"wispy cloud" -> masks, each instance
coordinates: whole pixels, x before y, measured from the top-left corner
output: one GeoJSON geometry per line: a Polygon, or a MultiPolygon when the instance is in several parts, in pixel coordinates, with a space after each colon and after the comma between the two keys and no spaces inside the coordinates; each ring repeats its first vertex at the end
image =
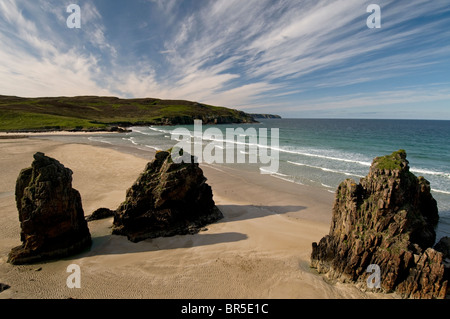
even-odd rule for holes
{"type": "MultiPolygon", "coordinates": [[[[308,100],[302,102],[304,111],[322,110],[366,108],[367,107],[381,107],[387,105],[403,105],[410,106],[414,104],[421,104],[425,109],[429,103],[439,101],[448,101],[450,98],[450,82],[437,85],[431,85],[416,87],[416,86],[376,92],[366,93],[359,93],[308,100]]],[[[294,107],[288,108],[287,106],[286,110],[293,111],[298,110],[294,107]]]]}
{"type": "Polygon", "coordinates": [[[167,77],[173,80],[172,90],[165,90],[170,94],[182,93],[191,97],[231,106],[254,106],[261,95],[274,96],[274,89],[279,89],[278,96],[296,89],[304,88],[345,86],[398,77],[400,73],[407,74],[443,60],[448,56],[449,49],[446,45],[439,48],[419,48],[415,51],[395,51],[396,48],[410,47],[416,38],[428,35],[429,43],[437,43],[439,34],[434,31],[444,29],[445,21],[427,22],[418,27],[396,28],[412,19],[446,7],[441,3],[428,8],[422,0],[418,7],[410,4],[404,7],[406,14],[399,5],[386,15],[385,31],[376,33],[365,26],[367,1],[354,0],[336,1],[303,1],[300,5],[292,1],[278,1],[275,6],[271,1],[223,1],[211,2],[194,15],[188,15],[181,23],[173,39],[167,39],[165,45],[172,70],[167,77]],[[234,62],[227,68],[210,68],[211,64],[220,63],[225,58],[234,62]],[[204,79],[189,87],[184,86],[186,80],[194,80],[194,74],[204,79]],[[239,103],[232,96],[234,90],[247,93],[239,95],[239,103]],[[279,80],[292,80],[285,86],[279,85],[279,80]],[[216,77],[225,73],[229,76],[216,77]],[[210,82],[215,84],[203,86],[210,82]]]}
{"type": "Polygon", "coordinates": [[[413,99],[421,101],[441,101],[449,98],[445,89],[431,85],[442,80],[442,69],[449,66],[450,44],[444,40],[450,37],[450,5],[444,1],[417,0],[405,2],[387,0],[382,2],[382,29],[370,30],[366,25],[366,6],[374,1],[348,0],[305,0],[301,1],[285,0],[205,0],[201,1],[181,0],[149,0],[131,4],[82,2],[82,28],[78,30],[67,30],[65,5],[56,0],[46,1],[5,0],[0,3],[0,94],[15,94],[20,96],[98,94],[138,97],[147,96],[176,99],[186,99],[244,109],[253,109],[277,106],[277,111],[295,112],[315,108],[319,110],[366,107],[390,103],[407,103],[413,99]],[[417,90],[406,90],[401,87],[417,85],[417,90]],[[361,92],[370,93],[371,98],[360,96],[361,92]],[[151,12],[150,19],[142,12],[151,12]],[[115,27],[114,20],[122,25],[115,27]]]}
{"type": "Polygon", "coordinates": [[[98,71],[98,60],[94,55],[79,52],[75,49],[66,47],[61,41],[61,37],[52,33],[46,34],[49,25],[42,23],[42,8],[34,3],[28,6],[21,2],[6,0],[1,3],[0,38],[3,45],[0,51],[0,61],[1,93],[22,96],[39,96],[47,94],[53,95],[57,94],[64,95],[102,93],[110,93],[103,88],[98,86],[94,78],[98,71]],[[41,18],[32,20],[32,16],[38,16],[41,18]],[[35,21],[41,21],[38,25],[35,21]]]}

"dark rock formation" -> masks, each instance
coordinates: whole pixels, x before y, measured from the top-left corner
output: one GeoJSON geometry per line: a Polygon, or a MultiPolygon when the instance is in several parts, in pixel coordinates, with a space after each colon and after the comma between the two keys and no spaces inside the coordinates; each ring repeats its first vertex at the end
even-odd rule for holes
{"type": "Polygon", "coordinates": [[[406,298],[445,298],[447,285],[442,253],[431,248],[435,241],[435,233],[434,228],[438,221],[437,204],[430,192],[430,184],[422,177],[417,177],[410,173],[405,151],[401,150],[389,156],[377,158],[373,161],[369,174],[358,184],[351,180],[344,181],[338,188],[332,214],[332,221],[329,234],[318,243],[314,243],[311,258],[311,266],[331,279],[335,279],[346,282],[356,282],[362,288],[367,287],[367,278],[371,275],[367,271],[368,266],[374,264],[379,266],[381,271],[381,292],[397,292],[406,298]]]}
{"type": "Polygon", "coordinates": [[[444,237],[440,239],[440,240],[434,247],[434,249],[442,253],[444,259],[450,259],[450,237],[444,237]]]}
{"type": "Polygon", "coordinates": [[[443,261],[445,269],[445,280],[449,281],[450,283],[450,237],[444,237],[440,239],[440,240],[434,247],[435,250],[441,252],[443,256],[444,261],[443,261]]]}
{"type": "Polygon", "coordinates": [[[86,221],[91,221],[109,218],[109,217],[113,217],[115,212],[107,208],[99,208],[90,215],[91,216],[86,217],[86,221]]]}
{"type": "Polygon", "coordinates": [[[10,286],[6,284],[0,283],[0,293],[10,288],[10,286]]]}
{"type": "Polygon", "coordinates": [[[72,188],[72,171],[61,164],[56,160],[48,157],[41,153],[36,153],[31,167],[21,171],[16,184],[16,200],[21,228],[21,236],[22,245],[11,250],[8,261],[13,264],[26,264],[54,258],[63,257],[76,253],[90,246],[91,238],[84,216],[81,199],[79,192],[72,188]]]}
{"type": "Polygon", "coordinates": [[[106,130],[110,132],[127,133],[132,132],[132,130],[129,130],[129,129],[116,126],[113,126],[106,129],[106,130]]]}
{"type": "Polygon", "coordinates": [[[255,119],[262,119],[260,118],[269,119],[281,119],[282,117],[278,115],[268,114],[259,114],[251,113],[250,115],[255,119]]]}
{"type": "Polygon", "coordinates": [[[127,236],[130,241],[137,242],[149,238],[162,237],[197,233],[201,228],[222,218],[222,214],[215,205],[211,188],[206,182],[204,175],[198,164],[192,163],[177,164],[173,162],[169,152],[158,152],[152,162],[148,164],[145,170],[132,187],[128,190],[126,199],[116,211],[113,226],[113,234],[127,236]]]}
{"type": "Polygon", "coordinates": [[[208,125],[209,124],[215,125],[222,124],[241,124],[258,123],[252,116],[241,111],[236,111],[236,115],[228,115],[220,116],[211,114],[211,115],[206,114],[201,116],[180,116],[164,117],[150,124],[173,126],[171,125],[193,125],[196,119],[202,120],[202,124],[208,125]]]}

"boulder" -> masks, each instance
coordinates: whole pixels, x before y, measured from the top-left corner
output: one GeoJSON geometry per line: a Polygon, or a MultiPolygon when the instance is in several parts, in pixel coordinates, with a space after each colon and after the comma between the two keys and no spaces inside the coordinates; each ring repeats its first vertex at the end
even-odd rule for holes
{"type": "Polygon", "coordinates": [[[222,218],[222,214],[215,205],[211,188],[207,183],[203,172],[196,162],[175,164],[169,152],[163,151],[157,153],[154,160],[146,166],[145,170],[140,176],[135,183],[127,192],[126,199],[115,212],[113,227],[113,234],[127,236],[130,241],[136,242],[151,238],[190,234],[197,233],[201,228],[222,218]]]}
{"type": "Polygon", "coordinates": [[[444,298],[447,290],[446,270],[443,263],[443,254],[431,248],[436,240],[435,228],[439,218],[437,204],[430,192],[430,183],[422,177],[417,177],[409,171],[409,163],[406,159],[406,152],[401,150],[390,155],[374,159],[367,177],[361,179],[359,184],[351,180],[346,180],[338,187],[332,214],[332,220],[329,234],[321,239],[319,243],[313,243],[311,258],[311,266],[331,279],[356,283],[366,290],[367,279],[372,274],[366,271],[369,265],[380,266],[381,292],[397,292],[405,298],[444,298]]]}
{"type": "Polygon", "coordinates": [[[21,229],[20,237],[23,244],[12,249],[8,257],[8,262],[14,264],[27,264],[55,258],[65,257],[79,252],[91,245],[91,236],[84,217],[81,199],[79,192],[72,188],[72,171],[57,161],[38,152],[34,156],[34,160],[31,167],[21,171],[16,183],[16,201],[21,229]]]}

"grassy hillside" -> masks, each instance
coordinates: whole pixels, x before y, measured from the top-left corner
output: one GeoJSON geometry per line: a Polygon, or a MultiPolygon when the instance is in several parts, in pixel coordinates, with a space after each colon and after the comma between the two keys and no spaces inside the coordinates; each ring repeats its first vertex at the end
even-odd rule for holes
{"type": "Polygon", "coordinates": [[[194,102],[178,100],[142,99],[121,99],[114,97],[106,97],[88,96],[70,97],[24,98],[0,95],[0,131],[54,130],[99,130],[114,126],[163,125],[190,124],[196,119],[202,119],[204,124],[243,123],[254,123],[252,116],[243,112],[231,109],[202,104],[194,102]]]}

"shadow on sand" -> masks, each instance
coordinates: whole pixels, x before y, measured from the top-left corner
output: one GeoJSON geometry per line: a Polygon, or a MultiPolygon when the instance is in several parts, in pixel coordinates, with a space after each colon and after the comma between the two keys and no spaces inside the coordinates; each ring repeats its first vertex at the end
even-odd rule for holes
{"type": "Polygon", "coordinates": [[[238,221],[250,219],[262,218],[267,216],[284,214],[293,213],[297,213],[308,208],[305,206],[288,205],[284,206],[268,206],[246,205],[218,205],[217,207],[220,209],[224,216],[224,219],[218,221],[218,223],[224,223],[232,221],[238,221]]]}
{"type": "MultiPolygon", "coordinates": [[[[136,243],[129,241],[125,236],[111,235],[112,234],[92,238],[93,243],[89,250],[75,257],[85,257],[103,255],[125,254],[166,250],[204,246],[242,241],[249,239],[246,234],[235,232],[228,232],[212,234],[204,232],[192,235],[179,235],[171,237],[164,237],[149,239],[136,243]]],[[[218,205],[217,207],[222,211],[224,218],[216,223],[224,223],[259,218],[280,214],[295,213],[308,208],[304,206],[267,206],[245,205],[218,205]]]]}
{"type": "Polygon", "coordinates": [[[93,242],[90,250],[84,254],[84,257],[103,255],[125,254],[156,251],[165,250],[170,250],[184,248],[188,248],[235,242],[245,240],[249,237],[245,234],[234,232],[226,232],[228,233],[210,234],[199,233],[194,235],[179,235],[171,237],[164,237],[149,239],[136,243],[131,242],[124,236],[112,235],[108,235],[92,238],[93,242]]]}

